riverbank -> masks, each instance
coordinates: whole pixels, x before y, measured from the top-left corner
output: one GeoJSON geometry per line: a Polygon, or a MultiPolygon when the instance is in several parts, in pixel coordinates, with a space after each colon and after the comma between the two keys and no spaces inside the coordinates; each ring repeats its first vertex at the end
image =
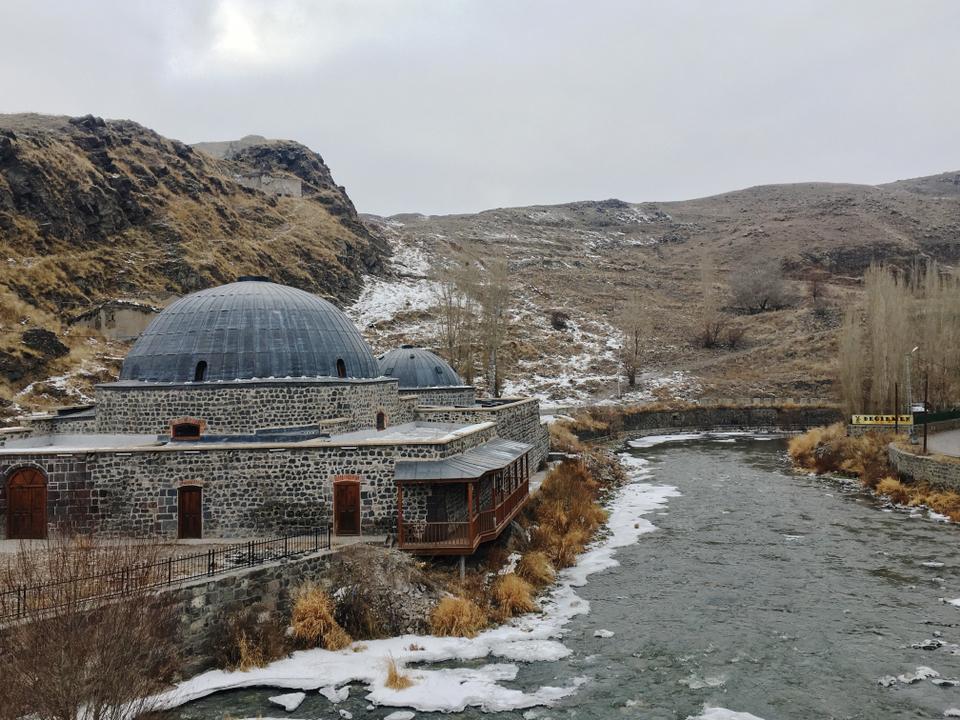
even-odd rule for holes
{"type": "MultiPolygon", "coordinates": [[[[643,516],[662,507],[676,491],[643,483],[648,474],[642,463],[631,463],[618,485],[606,488],[606,523],[600,537],[567,567],[558,571],[555,580],[538,599],[541,611],[516,615],[500,625],[479,631],[472,637],[439,637],[435,635],[410,635],[356,642],[341,650],[305,649],[261,668],[230,672],[217,670],[192,678],[157,698],[160,708],[171,708],[223,690],[263,686],[302,691],[320,690],[328,697],[337,697],[349,691],[343,687],[354,682],[366,684],[368,703],[389,707],[405,707],[423,711],[454,712],[472,706],[488,712],[550,704],[577,691],[583,680],[576,677],[561,685],[547,684],[523,691],[502,685],[517,676],[517,662],[556,661],[571,653],[560,641],[564,626],[574,617],[589,612],[591,606],[579,597],[574,589],[585,584],[590,575],[616,565],[613,555],[617,548],[635,542],[640,535],[655,529],[643,516]],[[390,670],[403,674],[410,684],[402,689],[390,686],[390,670]],[[469,663],[463,668],[429,668],[441,662],[469,663]],[[477,661],[494,657],[498,662],[477,666],[477,661]]],[[[558,504],[559,499],[546,497],[539,507],[558,504]]]]}
{"type": "Polygon", "coordinates": [[[837,474],[858,479],[862,486],[893,505],[908,508],[927,508],[936,514],[935,518],[960,523],[960,492],[919,477],[908,477],[891,459],[891,453],[908,455],[918,461],[930,462],[931,458],[914,455],[905,436],[887,432],[869,432],[859,436],[848,436],[844,424],[838,423],[825,427],[818,427],[791,439],[788,446],[788,452],[795,467],[819,474],[837,474]]]}

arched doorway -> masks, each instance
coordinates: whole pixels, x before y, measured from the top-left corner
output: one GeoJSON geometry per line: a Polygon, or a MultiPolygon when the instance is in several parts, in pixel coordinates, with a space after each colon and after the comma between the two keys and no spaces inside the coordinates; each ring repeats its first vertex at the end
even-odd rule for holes
{"type": "Polygon", "coordinates": [[[202,488],[198,486],[183,486],[178,489],[178,539],[198,539],[202,537],[202,488]]]}
{"type": "Polygon", "coordinates": [[[7,539],[41,539],[47,536],[47,481],[45,475],[37,468],[20,468],[11,474],[7,483],[7,539]]]}
{"type": "Polygon", "coordinates": [[[385,430],[386,426],[386,416],[383,411],[379,411],[376,415],[376,427],[377,431],[381,431],[385,430]]]}

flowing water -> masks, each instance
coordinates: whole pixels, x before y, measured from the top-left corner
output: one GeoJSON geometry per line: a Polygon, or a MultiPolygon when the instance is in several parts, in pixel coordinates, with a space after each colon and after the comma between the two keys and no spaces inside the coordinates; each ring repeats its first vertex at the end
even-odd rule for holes
{"type": "MultiPolygon", "coordinates": [[[[593,575],[576,593],[591,603],[591,613],[570,620],[563,641],[573,652],[560,661],[521,663],[517,678],[502,684],[523,689],[567,685],[575,678],[589,678],[576,693],[552,707],[500,713],[499,718],[598,718],[682,719],[702,715],[705,706],[730,709],[768,720],[836,718],[933,718],[960,706],[960,686],[936,685],[928,679],[880,686],[877,679],[915,672],[920,665],[934,669],[946,680],[960,675],[960,610],[942,600],[960,596],[960,558],[955,550],[960,529],[912,513],[883,511],[874,499],[836,481],[800,475],[789,470],[782,441],[724,437],[674,442],[628,452],[650,460],[651,482],[675,486],[683,495],[670,499],[665,509],[647,516],[659,529],[615,553],[620,566],[593,575]],[[596,630],[612,631],[612,636],[596,637],[596,630]]],[[[265,699],[277,691],[257,689],[220,693],[178,709],[175,718],[252,717],[285,714],[265,699]]],[[[290,717],[339,719],[341,708],[357,720],[384,717],[397,708],[367,709],[363,687],[355,686],[349,700],[335,707],[314,691],[290,717]]],[[[457,718],[492,717],[469,708],[457,718]]],[[[420,712],[419,720],[451,716],[420,712]]],[[[737,717],[717,710],[703,717],[737,717]]]]}

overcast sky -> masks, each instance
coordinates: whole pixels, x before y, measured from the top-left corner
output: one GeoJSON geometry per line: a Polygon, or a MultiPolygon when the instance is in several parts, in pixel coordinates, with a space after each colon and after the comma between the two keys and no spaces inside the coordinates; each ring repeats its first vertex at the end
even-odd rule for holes
{"type": "Polygon", "coordinates": [[[129,118],[185,142],[232,139],[251,133],[299,140],[320,153],[361,211],[439,213],[611,197],[640,201],[690,198],[762,183],[823,180],[873,183],[960,169],[960,0],[657,0],[269,0],[153,1],[0,0],[0,110],[129,118]]]}

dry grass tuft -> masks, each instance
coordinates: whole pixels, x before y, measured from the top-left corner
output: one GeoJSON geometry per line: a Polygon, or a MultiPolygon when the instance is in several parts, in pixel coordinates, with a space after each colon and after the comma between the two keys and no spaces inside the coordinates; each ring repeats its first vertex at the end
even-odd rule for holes
{"type": "Polygon", "coordinates": [[[553,451],[571,454],[578,454],[583,451],[583,445],[572,431],[564,425],[555,422],[549,425],[550,443],[550,449],[553,451]]]}
{"type": "Polygon", "coordinates": [[[876,486],[876,493],[889,497],[892,502],[899,504],[907,504],[910,500],[910,493],[908,487],[895,478],[889,476],[882,479],[876,486]]]}
{"type": "Polygon", "coordinates": [[[533,588],[531,584],[514,573],[509,573],[498,578],[492,586],[492,595],[500,610],[505,617],[509,617],[539,610],[538,606],[533,598],[533,588]]]}
{"type": "Polygon", "coordinates": [[[795,465],[819,474],[837,472],[859,477],[864,485],[872,489],[892,472],[888,458],[888,445],[897,438],[893,433],[870,432],[858,437],[848,437],[842,422],[826,427],[814,428],[802,435],[791,438],[787,449],[795,465]]]}
{"type": "Polygon", "coordinates": [[[409,675],[403,673],[401,668],[398,664],[395,659],[391,657],[387,662],[387,677],[385,683],[386,687],[397,691],[404,690],[414,685],[414,682],[409,675]]]}
{"type": "Polygon", "coordinates": [[[557,576],[548,556],[544,552],[534,550],[523,555],[517,564],[516,573],[535,587],[543,587],[552,583],[557,576]]]}
{"type": "Polygon", "coordinates": [[[301,642],[313,647],[321,646],[329,650],[340,650],[352,644],[352,639],[335,620],[334,615],[335,607],[330,597],[319,588],[311,584],[307,584],[297,589],[291,621],[294,637],[301,642]]]}
{"type": "Polygon", "coordinates": [[[817,451],[847,434],[843,423],[836,423],[826,427],[816,427],[803,434],[790,438],[788,445],[788,452],[794,464],[802,468],[820,473],[829,471],[821,468],[822,460],[817,451]]]}
{"type": "Polygon", "coordinates": [[[564,462],[553,469],[544,481],[534,502],[533,517],[536,526],[532,533],[532,548],[544,552],[555,568],[569,567],[575,563],[576,555],[582,552],[599,527],[606,521],[607,514],[598,502],[600,488],[581,462],[564,462]]]}
{"type": "Polygon", "coordinates": [[[431,618],[431,629],[434,635],[441,636],[452,636],[473,637],[487,625],[487,616],[477,604],[464,597],[448,596],[441,599],[433,611],[431,618]]]}

